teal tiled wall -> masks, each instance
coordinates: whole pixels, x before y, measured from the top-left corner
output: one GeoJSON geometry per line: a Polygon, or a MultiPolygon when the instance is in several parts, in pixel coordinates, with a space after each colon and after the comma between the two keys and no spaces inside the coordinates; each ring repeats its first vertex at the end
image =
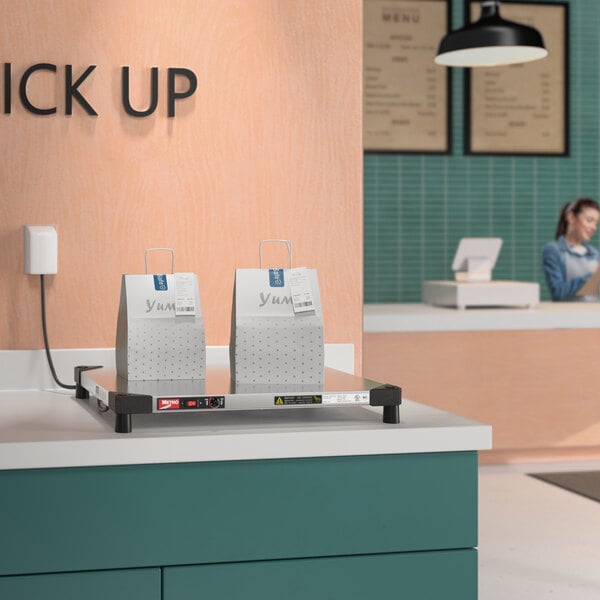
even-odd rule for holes
{"type": "MultiPolygon", "coordinates": [[[[541,267],[541,247],[552,239],[560,205],[583,194],[599,200],[599,178],[600,2],[596,0],[570,0],[569,8],[570,155],[566,157],[468,156],[463,155],[463,69],[454,69],[452,76],[452,154],[446,155],[366,154],[364,162],[364,216],[365,250],[364,260],[365,302],[420,302],[422,280],[453,278],[451,262],[460,237],[498,236],[505,240],[493,278],[540,282],[543,301],[549,298],[541,267]]],[[[453,0],[453,29],[463,24],[463,0],[453,0]]]]}

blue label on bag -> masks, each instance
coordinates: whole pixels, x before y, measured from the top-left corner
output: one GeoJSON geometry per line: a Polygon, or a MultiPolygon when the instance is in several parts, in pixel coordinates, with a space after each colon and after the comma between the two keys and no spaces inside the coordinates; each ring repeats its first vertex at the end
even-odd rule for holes
{"type": "Polygon", "coordinates": [[[168,290],[167,279],[166,275],[162,274],[163,275],[153,275],[154,281],[154,286],[156,291],[166,291],[168,290]]]}
{"type": "Polygon", "coordinates": [[[269,273],[270,287],[284,287],[284,273],[283,269],[269,269],[269,273]]]}

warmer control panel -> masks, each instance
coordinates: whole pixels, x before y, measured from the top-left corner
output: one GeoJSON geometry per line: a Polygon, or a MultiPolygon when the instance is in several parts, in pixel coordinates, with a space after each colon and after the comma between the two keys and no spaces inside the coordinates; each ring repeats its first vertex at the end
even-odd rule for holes
{"type": "Polygon", "coordinates": [[[225,408],[225,396],[199,396],[195,397],[160,397],[156,399],[156,408],[157,412],[185,410],[216,409],[221,409],[225,408]]]}

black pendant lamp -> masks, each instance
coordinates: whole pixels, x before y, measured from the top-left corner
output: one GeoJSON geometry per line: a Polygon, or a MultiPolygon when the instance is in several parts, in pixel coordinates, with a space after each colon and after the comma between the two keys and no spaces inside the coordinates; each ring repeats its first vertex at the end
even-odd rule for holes
{"type": "Polygon", "coordinates": [[[538,29],[503,19],[499,13],[499,0],[481,0],[481,15],[478,21],[448,34],[441,41],[435,63],[446,66],[467,67],[488,67],[528,62],[544,58],[548,54],[541,35],[538,29]]]}

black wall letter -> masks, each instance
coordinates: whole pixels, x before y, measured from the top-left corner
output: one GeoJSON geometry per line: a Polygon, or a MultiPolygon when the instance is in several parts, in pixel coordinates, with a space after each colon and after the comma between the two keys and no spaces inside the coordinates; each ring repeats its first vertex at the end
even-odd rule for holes
{"type": "Polygon", "coordinates": [[[4,66],[4,114],[11,114],[11,63],[5,63],[4,66]]]}
{"type": "Polygon", "coordinates": [[[20,98],[23,105],[27,110],[35,114],[44,115],[53,114],[57,112],[56,107],[42,109],[34,106],[29,100],[27,96],[27,83],[29,78],[35,71],[42,70],[48,70],[56,73],[56,65],[47,63],[39,63],[34,65],[33,65],[26,70],[21,79],[19,89],[20,98]]]}
{"type": "Polygon", "coordinates": [[[144,111],[138,111],[132,108],[129,99],[129,67],[122,67],[122,100],[125,111],[130,115],[134,117],[143,117],[148,116],[155,111],[158,103],[158,67],[151,67],[151,102],[149,108],[144,111]]]}
{"type": "Polygon", "coordinates": [[[191,70],[183,68],[168,68],[168,117],[175,117],[175,99],[184,98],[191,96],[197,89],[197,79],[195,75],[191,70]],[[175,92],[175,79],[178,74],[187,78],[189,82],[189,86],[187,90],[183,92],[175,92]]]}
{"type": "Polygon", "coordinates": [[[95,69],[96,65],[90,65],[74,84],[72,82],[72,65],[66,65],[65,70],[65,74],[66,78],[65,83],[65,115],[72,115],[72,100],[74,96],[84,110],[91,116],[97,116],[97,114],[90,104],[85,99],[77,89],[87,76],[95,69]]]}

